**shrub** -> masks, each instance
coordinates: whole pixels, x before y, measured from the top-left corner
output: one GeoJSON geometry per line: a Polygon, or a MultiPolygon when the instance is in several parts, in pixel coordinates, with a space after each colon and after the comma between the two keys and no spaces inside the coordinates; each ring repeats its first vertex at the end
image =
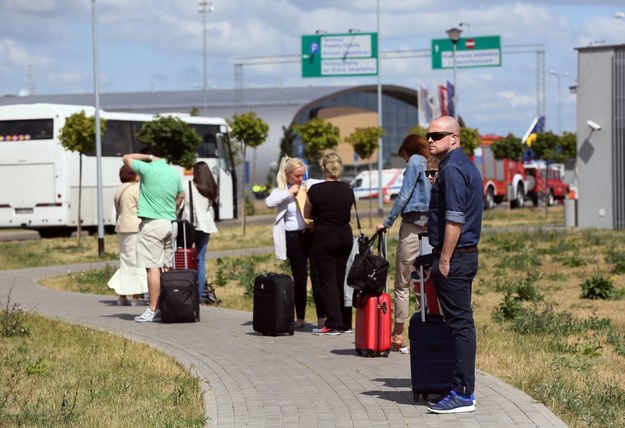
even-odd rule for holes
{"type": "Polygon", "coordinates": [[[614,298],[615,294],[614,286],[611,280],[597,273],[595,274],[580,284],[582,292],[580,297],[586,299],[593,299],[610,300],[614,298]]]}
{"type": "Polygon", "coordinates": [[[613,265],[610,271],[611,273],[620,274],[625,273],[625,252],[613,250],[611,250],[606,257],[607,262],[613,265]]]}
{"type": "Polygon", "coordinates": [[[505,293],[504,299],[494,311],[492,316],[494,320],[499,322],[512,321],[519,318],[523,315],[525,310],[521,304],[518,299],[513,296],[511,290],[505,293]]]}
{"type": "Polygon", "coordinates": [[[11,302],[11,293],[14,285],[12,285],[6,300],[6,302],[0,313],[0,337],[4,338],[17,337],[21,337],[30,335],[30,329],[26,324],[27,315],[20,306],[19,304],[11,302]]]}

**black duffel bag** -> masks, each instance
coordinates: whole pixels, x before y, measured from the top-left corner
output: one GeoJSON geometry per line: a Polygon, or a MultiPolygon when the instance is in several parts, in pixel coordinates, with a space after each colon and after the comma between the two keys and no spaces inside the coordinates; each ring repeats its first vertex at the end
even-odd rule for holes
{"type": "Polygon", "coordinates": [[[354,261],[349,270],[347,278],[347,284],[356,290],[369,295],[378,295],[385,291],[387,278],[389,267],[389,263],[386,258],[385,246],[382,246],[383,234],[382,230],[375,233],[368,241],[367,245],[363,251],[364,244],[360,249],[359,253],[355,255],[354,261]],[[378,255],[373,253],[372,248],[376,240],[378,243],[378,255]]]}

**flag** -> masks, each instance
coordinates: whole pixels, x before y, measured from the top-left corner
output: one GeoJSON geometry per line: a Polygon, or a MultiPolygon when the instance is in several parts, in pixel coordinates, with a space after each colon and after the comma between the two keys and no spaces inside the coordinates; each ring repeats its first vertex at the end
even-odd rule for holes
{"type": "Polygon", "coordinates": [[[531,161],[534,157],[534,152],[532,148],[532,144],[536,139],[538,133],[544,132],[545,118],[544,116],[540,116],[535,118],[522,139],[522,143],[528,146],[524,153],[523,158],[525,162],[531,161]]]}
{"type": "Polygon", "coordinates": [[[433,99],[430,95],[428,90],[426,86],[420,83],[419,102],[421,116],[420,119],[420,123],[425,127],[429,125],[433,118],[433,99]]]}
{"type": "Polygon", "coordinates": [[[441,116],[446,116],[447,114],[447,90],[446,86],[439,85],[440,111],[441,116]]]}
{"type": "Polygon", "coordinates": [[[447,95],[447,114],[450,116],[455,117],[455,102],[454,104],[455,96],[455,88],[453,84],[451,82],[447,81],[446,91],[447,95]]]}
{"type": "Polygon", "coordinates": [[[537,133],[542,133],[544,130],[545,120],[545,116],[540,116],[535,118],[522,139],[522,143],[526,144],[530,148],[533,142],[535,141],[537,133]]]}

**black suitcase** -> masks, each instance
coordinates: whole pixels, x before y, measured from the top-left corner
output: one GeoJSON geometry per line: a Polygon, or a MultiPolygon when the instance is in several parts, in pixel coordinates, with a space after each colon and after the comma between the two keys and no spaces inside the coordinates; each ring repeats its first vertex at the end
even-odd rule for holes
{"type": "MultiPolygon", "coordinates": [[[[198,279],[198,274],[196,270],[188,269],[187,266],[176,266],[176,240],[172,240],[173,260],[173,269],[161,273],[161,291],[159,303],[162,322],[167,323],[190,322],[195,322],[200,320],[200,305],[198,279]]],[[[177,228],[179,220],[173,223],[177,228]]],[[[183,231],[183,242],[187,241],[186,240],[183,231]]]]}
{"type": "Polygon", "coordinates": [[[429,394],[447,394],[453,385],[454,357],[454,341],[449,328],[442,316],[426,316],[424,323],[420,313],[415,313],[411,319],[409,327],[411,374],[411,381],[414,400],[418,402],[420,393],[426,401],[429,394]]]}
{"type": "Polygon", "coordinates": [[[447,394],[453,385],[454,358],[455,354],[453,337],[447,324],[441,314],[440,308],[431,279],[431,247],[426,233],[419,233],[419,257],[415,260],[416,275],[419,281],[418,292],[421,310],[413,315],[410,321],[409,330],[411,370],[411,380],[414,400],[418,402],[420,393],[426,401],[429,394],[447,394]]]}
{"type": "Polygon", "coordinates": [[[253,330],[262,334],[275,336],[280,333],[294,334],[294,284],[292,279],[289,275],[269,273],[271,274],[260,275],[255,278],[254,286],[253,309],[253,330]]]}

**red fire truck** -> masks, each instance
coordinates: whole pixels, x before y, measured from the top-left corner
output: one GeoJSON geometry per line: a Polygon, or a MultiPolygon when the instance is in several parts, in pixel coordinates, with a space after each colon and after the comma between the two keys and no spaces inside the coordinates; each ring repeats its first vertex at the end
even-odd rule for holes
{"type": "Polygon", "coordinates": [[[561,201],[569,196],[569,184],[562,180],[563,174],[563,164],[549,164],[548,169],[547,179],[545,184],[545,172],[547,169],[545,162],[525,162],[525,179],[527,191],[526,197],[532,201],[534,206],[538,206],[540,200],[544,199],[549,206],[554,205],[556,201],[561,201]]]}
{"type": "Polygon", "coordinates": [[[488,210],[494,208],[496,204],[500,203],[505,200],[512,200],[512,207],[522,207],[526,196],[526,185],[525,181],[526,173],[524,166],[522,162],[507,159],[499,160],[494,158],[490,145],[502,137],[491,135],[483,135],[481,145],[474,150],[474,161],[482,176],[483,182],[483,187],[484,209],[488,210]]]}

